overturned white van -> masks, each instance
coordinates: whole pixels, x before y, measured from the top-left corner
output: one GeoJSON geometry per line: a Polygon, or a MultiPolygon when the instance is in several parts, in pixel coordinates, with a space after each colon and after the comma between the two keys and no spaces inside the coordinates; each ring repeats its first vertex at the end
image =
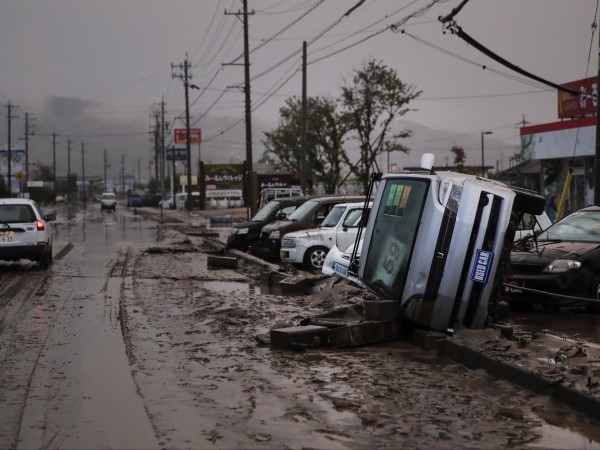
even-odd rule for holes
{"type": "Polygon", "coordinates": [[[502,282],[502,272],[510,251],[518,221],[523,213],[539,214],[543,211],[544,199],[535,193],[476,176],[437,170],[433,167],[433,155],[424,155],[421,169],[376,176],[374,181],[379,183],[369,219],[364,232],[364,241],[357,274],[364,285],[382,299],[399,301],[400,316],[419,325],[449,333],[461,328],[478,329],[484,327],[488,313],[490,301],[496,297],[502,282]]]}

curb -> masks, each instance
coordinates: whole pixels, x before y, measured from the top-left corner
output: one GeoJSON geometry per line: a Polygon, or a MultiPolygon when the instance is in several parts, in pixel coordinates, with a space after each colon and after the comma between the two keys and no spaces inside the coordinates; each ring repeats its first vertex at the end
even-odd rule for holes
{"type": "Polygon", "coordinates": [[[492,377],[509,381],[537,394],[548,395],[560,402],[579,412],[600,421],[600,399],[595,396],[587,394],[579,389],[573,388],[562,384],[563,379],[551,379],[533,371],[517,365],[507,363],[493,358],[481,352],[460,344],[447,336],[441,343],[438,349],[438,354],[464,366],[470,369],[483,369],[492,377]]]}

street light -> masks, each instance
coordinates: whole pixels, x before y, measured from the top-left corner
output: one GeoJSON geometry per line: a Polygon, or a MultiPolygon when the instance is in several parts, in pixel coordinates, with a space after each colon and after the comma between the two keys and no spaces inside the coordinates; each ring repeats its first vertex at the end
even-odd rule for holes
{"type": "Polygon", "coordinates": [[[491,131],[484,131],[486,132],[481,132],[481,176],[485,178],[484,152],[484,135],[490,135],[494,133],[491,131]]]}

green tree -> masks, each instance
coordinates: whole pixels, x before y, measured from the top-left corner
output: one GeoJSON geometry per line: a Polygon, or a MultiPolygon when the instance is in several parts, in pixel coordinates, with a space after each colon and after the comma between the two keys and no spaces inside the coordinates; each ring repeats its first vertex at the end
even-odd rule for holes
{"type": "Polygon", "coordinates": [[[346,158],[346,162],[352,171],[361,181],[366,191],[369,182],[370,172],[378,169],[377,158],[381,154],[398,151],[408,153],[408,149],[400,143],[400,139],[412,136],[412,130],[405,130],[398,132],[391,131],[393,121],[396,117],[405,115],[410,110],[407,105],[421,94],[421,91],[416,91],[414,86],[401,82],[395,70],[389,68],[381,62],[372,60],[355,72],[352,82],[342,87],[341,103],[343,111],[342,116],[345,125],[352,131],[359,143],[360,157],[357,163],[352,163],[346,158]]]}
{"type": "MultiPolygon", "coordinates": [[[[307,166],[311,185],[315,183],[322,183],[326,193],[334,193],[341,180],[342,164],[346,158],[343,148],[344,136],[346,132],[343,122],[336,110],[336,102],[322,97],[309,97],[307,101],[307,166]]],[[[278,159],[281,167],[291,172],[298,172],[301,164],[301,134],[302,106],[301,99],[296,97],[286,98],[285,105],[280,110],[280,120],[277,128],[265,133],[265,138],[262,142],[265,147],[263,158],[268,158],[270,154],[278,159]]]]}

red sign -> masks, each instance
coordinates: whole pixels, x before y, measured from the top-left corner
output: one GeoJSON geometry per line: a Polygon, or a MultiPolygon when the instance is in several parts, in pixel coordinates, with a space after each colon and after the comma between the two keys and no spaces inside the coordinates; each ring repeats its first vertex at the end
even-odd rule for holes
{"type": "MultiPolygon", "coordinates": [[[[186,129],[174,129],[174,144],[186,144],[186,129]]],[[[201,142],[201,128],[190,128],[190,140],[192,144],[201,142]]]]}
{"type": "Polygon", "coordinates": [[[597,84],[598,76],[589,78],[563,84],[562,86],[578,91],[580,94],[575,96],[563,91],[558,91],[558,118],[569,118],[578,117],[595,114],[597,110],[597,84]]]}

